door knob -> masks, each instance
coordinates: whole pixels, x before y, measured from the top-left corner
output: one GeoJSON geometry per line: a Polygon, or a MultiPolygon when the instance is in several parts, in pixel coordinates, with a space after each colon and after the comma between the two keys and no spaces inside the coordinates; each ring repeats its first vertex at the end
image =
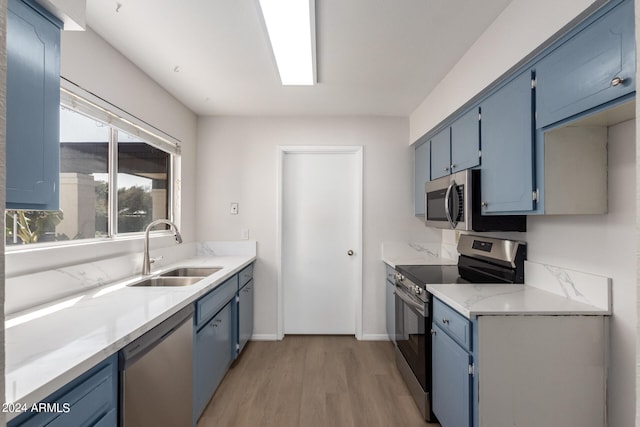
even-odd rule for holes
{"type": "Polygon", "coordinates": [[[353,250],[348,250],[347,253],[348,256],[353,256],[354,252],[353,250]]]}

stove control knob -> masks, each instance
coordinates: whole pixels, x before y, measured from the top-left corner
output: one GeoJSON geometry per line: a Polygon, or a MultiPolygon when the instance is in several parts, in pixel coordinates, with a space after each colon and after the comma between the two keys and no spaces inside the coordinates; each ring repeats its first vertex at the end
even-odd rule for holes
{"type": "Polygon", "coordinates": [[[417,286],[416,287],[415,291],[416,295],[421,295],[423,291],[423,289],[421,287],[417,286]]]}

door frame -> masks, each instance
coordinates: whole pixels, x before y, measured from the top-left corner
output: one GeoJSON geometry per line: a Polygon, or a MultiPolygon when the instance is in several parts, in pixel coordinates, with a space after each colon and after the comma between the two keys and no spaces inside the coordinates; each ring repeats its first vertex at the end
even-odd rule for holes
{"type": "Polygon", "coordinates": [[[285,156],[289,154],[355,154],[356,168],[356,185],[358,196],[356,207],[357,221],[357,236],[354,249],[357,259],[355,310],[355,335],[358,340],[362,340],[362,330],[363,294],[362,290],[363,242],[363,146],[326,146],[278,146],[277,153],[277,219],[276,247],[277,281],[277,339],[281,341],[284,337],[284,286],[282,274],[282,268],[283,216],[283,193],[284,177],[283,173],[285,156]]]}

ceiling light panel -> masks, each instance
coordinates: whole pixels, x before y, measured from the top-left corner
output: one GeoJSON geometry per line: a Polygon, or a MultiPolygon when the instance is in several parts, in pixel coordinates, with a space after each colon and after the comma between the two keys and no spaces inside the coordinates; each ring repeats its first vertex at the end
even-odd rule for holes
{"type": "Polygon", "coordinates": [[[315,0],[258,0],[263,16],[280,76],[281,81],[283,85],[312,85],[316,83],[315,62],[315,0]]]}

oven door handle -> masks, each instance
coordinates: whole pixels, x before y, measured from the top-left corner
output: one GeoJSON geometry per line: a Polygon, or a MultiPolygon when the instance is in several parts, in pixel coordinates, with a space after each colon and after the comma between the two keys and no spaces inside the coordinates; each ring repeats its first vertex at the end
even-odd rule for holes
{"type": "Polygon", "coordinates": [[[456,185],[454,180],[448,187],[445,194],[445,214],[448,221],[451,226],[451,228],[455,229],[456,228],[456,224],[453,219],[451,215],[451,211],[450,204],[452,204],[451,194],[454,187],[456,185]]]}
{"type": "Polygon", "coordinates": [[[423,305],[419,304],[414,301],[402,291],[396,288],[396,290],[395,295],[398,297],[405,303],[414,309],[423,317],[427,317],[425,314],[423,305]]]}

